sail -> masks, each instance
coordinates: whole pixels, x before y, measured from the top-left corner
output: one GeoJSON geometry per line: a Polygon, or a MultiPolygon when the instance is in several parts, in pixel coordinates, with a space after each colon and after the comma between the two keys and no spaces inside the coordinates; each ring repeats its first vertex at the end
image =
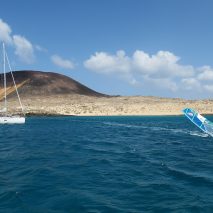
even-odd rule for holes
{"type": "Polygon", "coordinates": [[[183,112],[186,117],[193,123],[203,131],[208,134],[212,136],[213,136],[213,123],[211,122],[207,119],[194,110],[190,108],[187,108],[183,109],[183,112]]]}

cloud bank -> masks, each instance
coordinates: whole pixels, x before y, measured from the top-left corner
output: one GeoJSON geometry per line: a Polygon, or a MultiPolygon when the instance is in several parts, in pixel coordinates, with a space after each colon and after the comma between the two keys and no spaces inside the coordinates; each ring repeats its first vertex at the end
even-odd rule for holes
{"type": "Polygon", "coordinates": [[[119,49],[115,55],[104,52],[97,52],[89,57],[84,63],[85,68],[92,71],[103,74],[112,75],[118,76],[126,81],[131,84],[132,81],[141,83],[142,84],[144,83],[153,85],[157,88],[163,88],[171,91],[171,92],[191,90],[200,92],[205,91],[209,92],[213,92],[213,86],[210,85],[213,83],[213,68],[209,66],[203,66],[197,68],[191,65],[184,65],[180,63],[180,58],[173,53],[168,51],[159,51],[155,54],[151,55],[141,50],[137,50],[130,56],[126,55],[125,51],[119,49]]]}

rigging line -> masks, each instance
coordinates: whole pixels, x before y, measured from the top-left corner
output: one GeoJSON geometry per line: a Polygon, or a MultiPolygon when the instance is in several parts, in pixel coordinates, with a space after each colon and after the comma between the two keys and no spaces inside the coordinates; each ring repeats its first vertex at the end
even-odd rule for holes
{"type": "Polygon", "coordinates": [[[4,103],[6,111],[7,111],[7,103],[6,94],[7,96],[6,88],[7,84],[6,86],[6,77],[5,68],[6,70],[5,64],[5,60],[6,62],[5,57],[5,46],[3,42],[3,64],[4,78],[4,99],[5,99],[4,103]]]}
{"type": "MultiPolygon", "coordinates": [[[[1,76],[1,86],[3,91],[3,95],[4,95],[4,73],[3,72],[1,72],[1,75],[0,76],[1,76]]],[[[1,59],[2,71],[3,71],[4,68],[4,65],[3,65],[3,59],[4,57],[3,57],[4,55],[3,55],[3,51],[2,51],[2,59],[1,59]]],[[[3,100],[3,104],[4,104],[4,96],[3,96],[3,98],[0,97],[1,98],[0,100],[3,100]]],[[[3,45],[3,42],[2,45],[3,45]]],[[[3,46],[2,47],[3,47],[3,46]]],[[[3,49],[2,49],[3,50],[3,49]]]]}
{"type": "Polygon", "coordinates": [[[25,114],[21,100],[19,95],[17,87],[15,81],[11,67],[8,57],[7,52],[5,52],[6,58],[10,71],[12,78],[15,88],[18,98],[20,106],[21,106],[22,112],[24,114],[25,114]]]}

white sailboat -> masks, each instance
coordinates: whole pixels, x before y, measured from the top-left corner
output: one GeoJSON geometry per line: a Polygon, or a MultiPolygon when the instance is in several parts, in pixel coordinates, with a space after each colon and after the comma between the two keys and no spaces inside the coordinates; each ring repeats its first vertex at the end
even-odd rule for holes
{"type": "Polygon", "coordinates": [[[25,115],[23,107],[18,91],[15,81],[14,77],[10,64],[7,53],[5,49],[5,46],[3,42],[2,46],[3,50],[3,70],[4,88],[4,107],[1,111],[0,109],[0,124],[24,124],[25,122],[25,115]],[[6,71],[6,63],[8,64],[9,70],[11,74],[12,79],[15,89],[18,99],[21,110],[21,115],[15,115],[11,114],[8,112],[7,95],[7,81],[6,76],[7,78],[6,71]]]}

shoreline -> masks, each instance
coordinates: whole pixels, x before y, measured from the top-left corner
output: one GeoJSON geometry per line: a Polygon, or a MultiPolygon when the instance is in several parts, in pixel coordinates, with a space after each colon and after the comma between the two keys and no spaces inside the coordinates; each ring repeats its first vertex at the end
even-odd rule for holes
{"type": "MultiPolygon", "coordinates": [[[[192,108],[201,114],[206,115],[213,115],[213,100],[189,100],[174,98],[168,98],[144,96],[128,96],[106,97],[98,97],[78,95],[55,95],[53,96],[26,96],[22,98],[23,102],[24,110],[27,117],[38,116],[97,116],[178,116],[183,115],[182,110],[185,108],[192,108]]],[[[8,102],[10,104],[7,109],[11,108],[11,113],[16,113],[12,109],[19,107],[17,100],[12,96],[8,102]]]]}
{"type": "MultiPolygon", "coordinates": [[[[59,114],[54,114],[38,113],[39,114],[33,113],[28,113],[27,112],[26,117],[158,117],[162,116],[167,117],[175,117],[184,116],[184,114],[183,113],[177,114],[146,114],[137,115],[131,114],[133,115],[97,115],[75,115],[59,114]]],[[[202,115],[207,116],[213,116],[213,112],[212,114],[206,113],[202,113],[202,115]]]]}

